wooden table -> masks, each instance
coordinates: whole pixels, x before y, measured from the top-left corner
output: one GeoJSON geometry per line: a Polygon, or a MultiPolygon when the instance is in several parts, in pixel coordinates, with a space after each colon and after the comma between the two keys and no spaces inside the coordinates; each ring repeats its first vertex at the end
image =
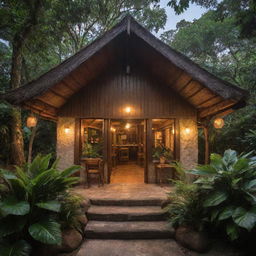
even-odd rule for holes
{"type": "MultiPolygon", "coordinates": [[[[156,178],[156,182],[157,184],[161,184],[162,183],[161,176],[161,172],[166,169],[168,168],[172,168],[172,165],[170,164],[156,164],[155,166],[156,178]]],[[[173,171],[172,174],[171,172],[172,176],[171,178],[173,178],[173,171]]]]}

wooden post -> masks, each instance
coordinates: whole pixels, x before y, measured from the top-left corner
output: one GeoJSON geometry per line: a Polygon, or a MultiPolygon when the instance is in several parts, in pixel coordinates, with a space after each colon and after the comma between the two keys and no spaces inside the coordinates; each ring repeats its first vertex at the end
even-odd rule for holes
{"type": "Polygon", "coordinates": [[[203,127],[205,142],[205,164],[209,164],[209,158],[210,154],[209,147],[209,125],[204,125],[203,127]]]}
{"type": "Polygon", "coordinates": [[[104,135],[103,141],[104,139],[103,146],[103,151],[104,169],[104,178],[106,183],[110,183],[111,168],[111,164],[110,157],[111,159],[110,148],[111,144],[110,139],[110,120],[108,119],[104,119],[104,130],[103,137],[104,135]]]}
{"type": "Polygon", "coordinates": [[[152,160],[152,121],[151,119],[147,119],[145,123],[146,123],[145,136],[146,145],[145,149],[146,155],[144,178],[145,183],[153,183],[155,179],[156,178],[152,177],[154,174],[152,172],[153,165],[152,160]]]}
{"type": "Polygon", "coordinates": [[[81,151],[81,125],[80,118],[75,118],[75,126],[74,130],[75,128],[74,134],[75,138],[74,139],[74,164],[80,165],[81,151]]]}

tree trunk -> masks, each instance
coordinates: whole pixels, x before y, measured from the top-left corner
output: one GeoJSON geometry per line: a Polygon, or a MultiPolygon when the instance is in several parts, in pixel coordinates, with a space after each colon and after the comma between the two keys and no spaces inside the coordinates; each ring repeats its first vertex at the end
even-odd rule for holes
{"type": "MultiPolygon", "coordinates": [[[[30,8],[29,15],[27,19],[24,23],[23,28],[15,34],[12,44],[13,48],[12,56],[11,79],[10,83],[11,89],[15,89],[21,86],[22,66],[22,52],[25,41],[28,39],[35,26],[38,22],[38,18],[42,5],[42,0],[36,0],[31,2],[30,1],[26,2],[29,8],[30,8]]],[[[13,108],[12,112],[11,129],[11,142],[12,162],[17,165],[21,165],[25,162],[24,149],[24,145],[22,128],[21,115],[21,110],[18,108],[13,108]]]]}
{"type": "Polygon", "coordinates": [[[37,126],[36,126],[32,128],[32,131],[29,142],[28,157],[28,161],[26,162],[31,163],[32,159],[33,145],[34,139],[36,134],[37,126]]]}
{"type": "MultiPolygon", "coordinates": [[[[25,160],[24,151],[23,130],[22,132],[21,110],[19,108],[13,107],[12,111],[11,128],[11,150],[12,154],[11,159],[12,159],[12,163],[16,165],[20,165],[24,164],[25,160]]],[[[11,77],[11,88],[14,89],[20,87],[21,79],[22,57],[22,50],[21,43],[15,41],[20,41],[17,39],[18,38],[14,39],[13,46],[12,62],[11,77]]]]}

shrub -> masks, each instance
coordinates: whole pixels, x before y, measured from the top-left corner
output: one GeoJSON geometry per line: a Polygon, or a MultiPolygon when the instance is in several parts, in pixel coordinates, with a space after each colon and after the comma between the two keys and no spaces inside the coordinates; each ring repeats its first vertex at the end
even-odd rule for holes
{"type": "Polygon", "coordinates": [[[233,240],[238,239],[241,234],[246,232],[247,234],[255,228],[256,222],[256,199],[255,195],[256,189],[256,157],[249,157],[249,154],[238,156],[235,150],[226,150],[223,157],[217,154],[212,154],[210,164],[197,167],[197,168],[191,171],[191,173],[202,176],[195,181],[194,183],[198,185],[198,190],[199,196],[202,200],[202,206],[204,210],[204,215],[213,226],[223,228],[230,239],[233,240]]]}
{"type": "Polygon", "coordinates": [[[171,203],[167,206],[166,210],[168,211],[170,223],[171,223],[173,227],[177,228],[179,226],[190,226],[197,230],[203,230],[202,213],[202,208],[199,196],[198,189],[197,185],[193,184],[187,184],[182,181],[175,181],[176,188],[175,193],[170,192],[169,196],[171,203]]]}
{"type": "Polygon", "coordinates": [[[236,151],[230,150],[226,150],[223,156],[216,154],[211,154],[211,161],[209,165],[202,165],[188,172],[198,177],[193,184],[187,184],[181,181],[176,182],[176,193],[170,194],[171,202],[168,208],[170,220],[174,227],[181,225],[189,225],[197,229],[201,229],[207,226],[219,230],[223,230],[230,240],[237,240],[243,238],[247,239],[255,231],[256,223],[256,158],[245,154],[238,156],[236,151]]]}
{"type": "MultiPolygon", "coordinates": [[[[16,172],[12,173],[5,170],[0,170],[0,176],[3,180],[1,188],[0,207],[0,255],[8,255],[13,256],[20,255],[25,256],[30,254],[34,245],[41,244],[48,244],[50,245],[61,244],[61,226],[63,219],[59,216],[70,213],[66,210],[61,213],[61,211],[66,204],[65,196],[69,195],[71,197],[72,195],[68,188],[77,183],[77,178],[70,176],[80,168],[79,166],[73,166],[63,171],[58,170],[56,161],[50,166],[51,155],[46,156],[37,156],[31,164],[27,164],[24,168],[16,167],[16,172]]],[[[70,210],[77,205],[69,203],[70,210]]],[[[66,216],[67,222],[70,218],[66,216]]]]}

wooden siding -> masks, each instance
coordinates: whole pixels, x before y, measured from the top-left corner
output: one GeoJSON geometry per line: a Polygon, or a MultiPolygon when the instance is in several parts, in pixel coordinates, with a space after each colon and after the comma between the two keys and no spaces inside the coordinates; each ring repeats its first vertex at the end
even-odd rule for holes
{"type": "Polygon", "coordinates": [[[170,87],[151,77],[150,73],[140,71],[131,69],[131,74],[127,75],[124,71],[109,71],[93,82],[85,86],[78,92],[74,95],[69,100],[58,112],[58,116],[88,118],[159,118],[182,117],[187,117],[196,115],[196,109],[182,98],[173,90],[170,87]],[[132,109],[130,114],[125,113],[124,108],[129,105],[132,109]]]}

